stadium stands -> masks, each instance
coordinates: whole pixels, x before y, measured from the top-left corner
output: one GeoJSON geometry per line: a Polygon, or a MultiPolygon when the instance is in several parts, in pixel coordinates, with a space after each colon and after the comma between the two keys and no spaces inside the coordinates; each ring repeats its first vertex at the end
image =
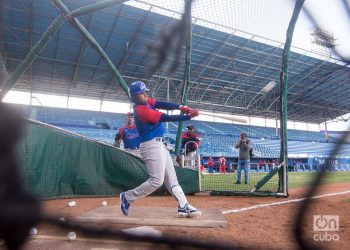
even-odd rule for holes
{"type": "MultiPolygon", "coordinates": [[[[224,123],[208,122],[194,120],[184,122],[184,130],[187,124],[193,124],[202,137],[200,153],[205,156],[216,156],[224,155],[227,157],[238,157],[238,152],[234,146],[241,132],[246,132],[251,139],[254,150],[255,157],[260,158],[279,158],[280,142],[276,136],[276,129],[266,127],[224,123]]],[[[54,125],[97,140],[112,144],[118,128],[124,125],[125,121],[125,115],[105,112],[100,112],[47,107],[15,105],[21,109],[25,117],[54,125]],[[101,129],[96,126],[97,123],[104,123],[108,125],[110,129],[101,129]]],[[[294,155],[325,156],[330,155],[337,139],[332,137],[327,141],[323,133],[317,132],[294,130],[288,129],[288,153],[294,155]]],[[[169,122],[166,136],[175,141],[177,129],[177,123],[169,122]]],[[[338,154],[346,156],[350,156],[350,143],[343,146],[338,154]]]]}

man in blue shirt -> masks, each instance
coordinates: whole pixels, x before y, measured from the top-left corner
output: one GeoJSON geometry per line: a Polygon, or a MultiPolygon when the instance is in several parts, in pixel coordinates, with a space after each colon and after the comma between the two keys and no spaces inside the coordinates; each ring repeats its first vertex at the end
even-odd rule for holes
{"type": "Polygon", "coordinates": [[[127,124],[119,129],[118,135],[118,139],[116,143],[116,147],[121,147],[119,146],[122,140],[124,145],[124,150],[128,152],[137,156],[141,157],[139,148],[140,144],[140,141],[138,132],[136,127],[134,123],[134,117],[133,113],[129,112],[127,114],[127,124]]]}

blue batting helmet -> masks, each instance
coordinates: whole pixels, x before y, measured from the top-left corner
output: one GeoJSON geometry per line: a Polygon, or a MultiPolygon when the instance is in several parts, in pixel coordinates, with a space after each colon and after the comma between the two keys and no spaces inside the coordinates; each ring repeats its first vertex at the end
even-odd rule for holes
{"type": "Polygon", "coordinates": [[[131,83],[129,87],[129,89],[131,97],[135,97],[138,94],[145,92],[149,90],[144,83],[140,81],[136,81],[136,82],[131,83]]]}

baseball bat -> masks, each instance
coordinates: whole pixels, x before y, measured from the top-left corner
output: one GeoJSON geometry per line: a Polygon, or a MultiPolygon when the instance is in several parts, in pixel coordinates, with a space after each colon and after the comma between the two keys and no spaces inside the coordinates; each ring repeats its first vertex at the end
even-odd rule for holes
{"type": "Polygon", "coordinates": [[[236,117],[231,117],[221,114],[208,113],[206,112],[200,111],[200,114],[204,115],[209,116],[215,117],[228,120],[242,123],[247,123],[247,119],[246,118],[236,117]]]}

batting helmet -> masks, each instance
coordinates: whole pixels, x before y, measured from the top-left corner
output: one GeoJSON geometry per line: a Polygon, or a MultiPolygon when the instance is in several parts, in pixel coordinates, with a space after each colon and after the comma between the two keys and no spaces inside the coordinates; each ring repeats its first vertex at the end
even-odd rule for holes
{"type": "Polygon", "coordinates": [[[131,83],[129,87],[129,89],[131,97],[135,97],[138,94],[145,92],[149,90],[144,83],[140,81],[136,81],[136,82],[131,83]]]}

